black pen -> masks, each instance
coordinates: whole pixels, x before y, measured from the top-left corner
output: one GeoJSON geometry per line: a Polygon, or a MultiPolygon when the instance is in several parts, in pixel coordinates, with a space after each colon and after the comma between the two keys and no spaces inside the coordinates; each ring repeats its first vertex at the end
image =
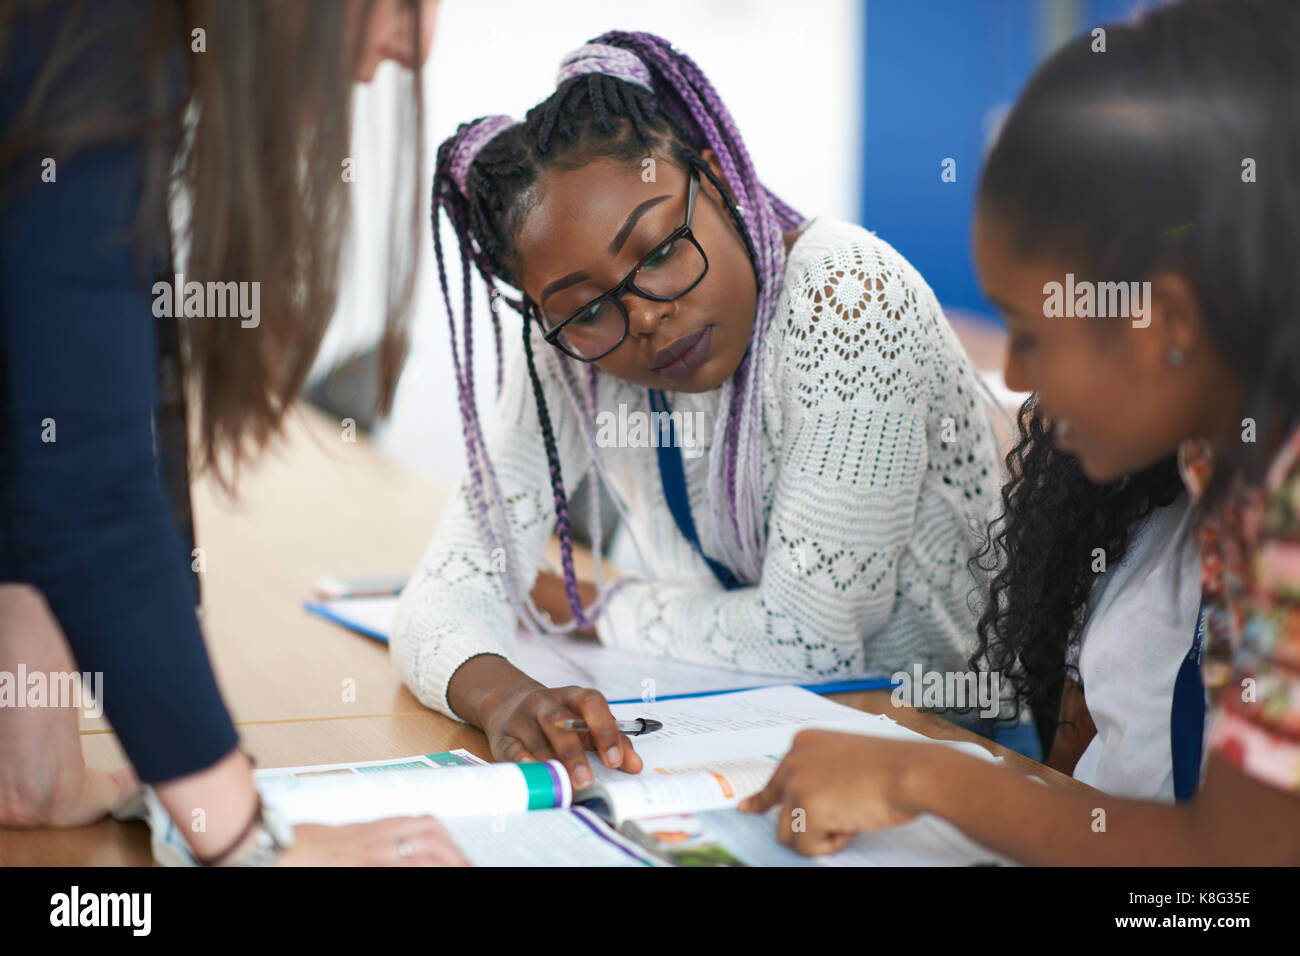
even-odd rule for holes
{"type": "MultiPolygon", "coordinates": [[[[651,719],[640,718],[633,720],[617,720],[616,724],[619,731],[632,736],[638,736],[660,730],[664,727],[661,722],[651,719]]],[[[556,729],[584,732],[589,730],[587,723],[580,719],[565,719],[555,722],[556,729]]]]}

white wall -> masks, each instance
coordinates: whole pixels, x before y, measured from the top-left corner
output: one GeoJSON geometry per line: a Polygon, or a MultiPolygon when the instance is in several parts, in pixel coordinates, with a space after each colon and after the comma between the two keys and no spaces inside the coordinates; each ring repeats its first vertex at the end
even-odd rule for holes
{"type": "MultiPolygon", "coordinates": [[[[764,182],[803,212],[857,220],[861,95],[861,0],[613,0],[443,0],[433,54],[425,75],[429,160],[459,123],[491,112],[519,116],[553,90],[556,65],[564,54],[608,29],[645,30],[670,39],[698,62],[731,110],[764,182]]],[[[426,228],[415,308],[413,349],[392,417],[379,431],[380,446],[404,462],[450,482],[464,469],[464,453],[451,369],[447,325],[426,228]]],[[[395,67],[388,65],[357,97],[354,150],[358,173],[354,189],[356,228],[353,250],[345,259],[344,295],[339,318],[322,354],[322,366],[373,340],[381,321],[374,292],[378,285],[385,208],[383,175],[393,130],[386,121],[397,89],[395,67]]],[[[481,415],[492,408],[494,367],[487,308],[476,319],[476,382],[481,415]]],[[[518,337],[518,317],[507,309],[502,313],[508,348],[518,337]]],[[[427,218],[430,179],[424,176],[418,193],[427,218]]]]}

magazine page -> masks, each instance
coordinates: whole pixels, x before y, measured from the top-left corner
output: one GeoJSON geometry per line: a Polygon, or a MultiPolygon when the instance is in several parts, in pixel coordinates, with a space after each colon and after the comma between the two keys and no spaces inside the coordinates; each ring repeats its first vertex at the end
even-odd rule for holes
{"type": "Polygon", "coordinates": [[[777,841],[776,827],[781,808],[773,808],[767,813],[747,814],[734,809],[646,818],[627,822],[623,829],[628,835],[665,860],[679,866],[949,866],[1015,865],[1009,860],[976,844],[949,823],[931,815],[922,815],[906,823],[878,831],[861,834],[840,852],[821,856],[805,856],[777,841]]]}
{"type": "Polygon", "coordinates": [[[505,814],[450,817],[440,820],[466,859],[478,866],[566,867],[571,866],[599,866],[620,867],[665,865],[656,856],[616,831],[588,810],[576,807],[505,814]]]}
{"type": "Polygon", "coordinates": [[[920,741],[939,746],[952,746],[985,760],[998,760],[980,745],[962,742],[939,742],[904,727],[886,716],[866,713],[834,702],[799,687],[784,686],[711,696],[611,706],[616,719],[650,718],[661,722],[664,728],[632,739],[645,767],[639,775],[609,769],[592,759],[595,784],[576,793],[576,802],[601,799],[615,825],[640,816],[716,809],[731,806],[762,788],[799,731],[814,728],[920,741]]]}
{"type": "Polygon", "coordinates": [[[333,824],[363,822],[392,816],[434,814],[441,818],[509,813],[569,806],[573,793],[567,772],[558,761],[488,764],[466,754],[420,756],[390,761],[257,771],[258,784],[264,799],[289,822],[333,824]]]}
{"type": "Polygon", "coordinates": [[[764,787],[779,760],[775,755],[747,758],[723,759],[706,763],[649,768],[636,775],[624,774],[618,778],[604,776],[597,784],[578,793],[577,800],[602,799],[608,809],[607,814],[615,826],[620,826],[629,819],[730,807],[764,787]]]}

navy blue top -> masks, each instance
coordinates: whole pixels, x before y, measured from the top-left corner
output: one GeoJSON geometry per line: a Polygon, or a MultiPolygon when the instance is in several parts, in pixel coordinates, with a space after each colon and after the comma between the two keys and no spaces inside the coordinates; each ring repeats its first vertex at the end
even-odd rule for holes
{"type": "MultiPolygon", "coordinates": [[[[56,158],[55,182],[40,182],[41,156],[19,159],[24,186],[0,208],[0,570],[0,581],[29,583],[43,594],[66,636],[81,672],[103,672],[103,707],[138,775],[146,782],[161,782],[207,767],[232,750],[239,740],[219,693],[196,618],[189,555],[171,518],[154,441],[154,422],[159,403],[157,321],[152,314],[152,274],[141,269],[138,248],[126,238],[143,192],[144,147],[128,143],[56,158]]],[[[46,55],[57,15],[17,23],[0,64],[0,136],[9,128],[46,55]]],[[[112,36],[98,56],[79,57],[79,63],[113,69],[112,36]]],[[[92,7],[122,24],[120,3],[92,7]]],[[[11,168],[2,179],[12,183],[19,175],[11,168]]]]}

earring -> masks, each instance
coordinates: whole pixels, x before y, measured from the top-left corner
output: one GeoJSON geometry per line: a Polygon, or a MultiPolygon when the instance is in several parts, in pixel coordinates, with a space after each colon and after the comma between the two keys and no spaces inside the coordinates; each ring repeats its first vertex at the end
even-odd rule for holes
{"type": "Polygon", "coordinates": [[[1178,368],[1182,366],[1186,359],[1186,352],[1182,347],[1175,345],[1170,345],[1166,351],[1165,356],[1165,360],[1167,365],[1172,368],[1178,368]]]}

